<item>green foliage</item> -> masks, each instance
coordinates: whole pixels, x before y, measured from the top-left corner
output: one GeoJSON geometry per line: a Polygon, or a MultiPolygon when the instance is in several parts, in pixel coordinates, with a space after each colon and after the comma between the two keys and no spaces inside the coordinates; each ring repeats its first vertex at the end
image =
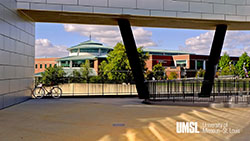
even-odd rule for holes
{"type": "Polygon", "coordinates": [[[89,82],[90,76],[90,75],[92,72],[90,65],[90,64],[89,60],[86,60],[84,64],[81,65],[81,69],[80,70],[82,77],[83,80],[89,82]]]}
{"type": "Polygon", "coordinates": [[[149,58],[149,53],[144,54],[143,51],[143,47],[141,47],[137,49],[140,62],[141,65],[144,73],[145,72],[149,69],[147,68],[146,67],[146,62],[149,58]]]}
{"type": "Polygon", "coordinates": [[[56,67],[50,67],[45,70],[45,72],[41,73],[42,76],[41,80],[41,84],[42,83],[46,86],[50,86],[57,85],[61,83],[62,83],[63,80],[61,79],[67,74],[63,71],[62,67],[58,67],[54,66],[56,67]]]}
{"type": "Polygon", "coordinates": [[[205,70],[201,69],[199,69],[196,74],[196,77],[204,77],[205,75],[205,70]]]}
{"type": "Polygon", "coordinates": [[[98,74],[103,82],[106,82],[108,79],[107,73],[105,73],[105,68],[107,64],[107,62],[106,61],[102,61],[99,66],[99,73],[98,74]]]}
{"type": "Polygon", "coordinates": [[[71,83],[78,83],[82,82],[82,78],[80,77],[82,77],[80,71],[76,70],[74,70],[72,74],[72,76],[70,80],[71,83]]]}
{"type": "Polygon", "coordinates": [[[243,68],[244,67],[244,63],[245,63],[245,67],[247,70],[248,71],[249,71],[250,63],[250,58],[246,52],[244,52],[240,57],[238,62],[237,63],[235,67],[236,67],[237,72],[239,76],[244,77],[245,77],[245,72],[243,68]]]}
{"type": "Polygon", "coordinates": [[[231,61],[229,55],[225,52],[223,56],[220,58],[219,65],[219,69],[223,69],[229,66],[231,61]]]}
{"type": "Polygon", "coordinates": [[[154,76],[153,72],[148,70],[147,70],[145,74],[145,78],[148,80],[152,80],[154,76]]]}
{"type": "Polygon", "coordinates": [[[222,69],[221,73],[219,74],[222,75],[235,75],[236,73],[236,69],[232,64],[230,68],[230,66],[228,66],[222,69]]]}
{"type": "Polygon", "coordinates": [[[169,76],[168,77],[169,80],[172,80],[177,79],[178,76],[176,72],[171,72],[169,76]]]}
{"type": "Polygon", "coordinates": [[[154,65],[153,70],[152,68],[153,76],[158,80],[164,79],[163,78],[165,74],[165,69],[162,65],[161,63],[154,65]]]}
{"type": "Polygon", "coordinates": [[[91,83],[101,83],[103,81],[101,77],[102,76],[94,76],[90,77],[89,83],[90,82],[91,83]]]}
{"type": "MultiPolygon", "coordinates": [[[[103,80],[104,79],[109,80],[117,82],[130,82],[133,78],[131,69],[128,58],[126,52],[125,46],[121,43],[117,43],[117,44],[114,48],[114,50],[109,53],[107,58],[107,62],[102,62],[100,67],[99,67],[101,71],[100,74],[103,80]]],[[[145,61],[149,58],[148,55],[149,54],[143,54],[142,49],[138,47],[138,51],[141,64],[144,71],[148,69],[145,68],[145,61]]]]}

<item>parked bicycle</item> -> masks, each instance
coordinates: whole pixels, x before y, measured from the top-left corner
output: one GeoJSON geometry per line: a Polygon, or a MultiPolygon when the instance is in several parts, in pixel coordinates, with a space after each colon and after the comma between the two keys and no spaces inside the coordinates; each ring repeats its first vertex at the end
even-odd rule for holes
{"type": "Polygon", "coordinates": [[[41,84],[40,84],[36,86],[33,91],[33,96],[36,98],[40,99],[44,96],[52,96],[54,98],[60,98],[61,94],[62,96],[62,92],[61,88],[57,87],[59,86],[54,86],[50,87],[49,91],[48,88],[49,87],[46,87],[41,84]]]}

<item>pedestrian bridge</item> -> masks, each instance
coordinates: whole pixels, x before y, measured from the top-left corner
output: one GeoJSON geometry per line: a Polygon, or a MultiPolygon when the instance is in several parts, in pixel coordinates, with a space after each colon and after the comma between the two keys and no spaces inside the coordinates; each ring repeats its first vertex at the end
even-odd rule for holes
{"type": "Polygon", "coordinates": [[[75,23],[88,24],[117,25],[117,19],[122,18],[130,19],[129,20],[133,26],[154,27],[184,28],[197,29],[214,29],[217,24],[228,24],[228,29],[237,30],[243,30],[250,29],[250,0],[17,0],[17,7],[19,11],[28,17],[30,21],[39,22],[75,23]]]}

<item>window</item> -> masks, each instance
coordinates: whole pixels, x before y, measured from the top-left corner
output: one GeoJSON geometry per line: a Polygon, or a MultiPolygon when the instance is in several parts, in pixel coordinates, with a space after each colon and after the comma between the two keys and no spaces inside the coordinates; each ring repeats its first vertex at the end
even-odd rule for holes
{"type": "Polygon", "coordinates": [[[42,68],[42,64],[40,64],[40,68],[42,68]]]}
{"type": "Polygon", "coordinates": [[[49,64],[49,67],[52,67],[52,64],[49,64]]]}
{"type": "Polygon", "coordinates": [[[94,68],[94,60],[90,60],[90,67],[93,68],[94,68]]]}
{"type": "Polygon", "coordinates": [[[73,49],[72,48],[71,53],[75,53],[78,52],[78,49],[73,49]]]}
{"type": "Polygon", "coordinates": [[[85,60],[75,60],[73,61],[72,62],[72,67],[81,67],[81,65],[85,63],[85,60]]]}
{"type": "Polygon", "coordinates": [[[45,64],[45,68],[47,68],[47,64],[45,64]]]}
{"type": "Polygon", "coordinates": [[[80,52],[95,53],[99,53],[99,49],[80,49],[80,52]]]}
{"type": "Polygon", "coordinates": [[[61,61],[61,66],[64,67],[70,67],[70,61],[61,61]]]}
{"type": "Polygon", "coordinates": [[[187,60],[176,60],[176,66],[185,67],[186,67],[187,62],[185,61],[187,60]]]}
{"type": "Polygon", "coordinates": [[[36,70],[38,67],[38,65],[36,63],[35,66],[36,70]]]}
{"type": "Polygon", "coordinates": [[[197,60],[197,70],[202,69],[203,69],[203,67],[204,61],[201,61],[197,60]]]}
{"type": "Polygon", "coordinates": [[[107,49],[101,49],[101,53],[108,53],[109,50],[107,49]]]}
{"type": "Polygon", "coordinates": [[[54,67],[57,67],[57,64],[54,64],[54,67]]]}

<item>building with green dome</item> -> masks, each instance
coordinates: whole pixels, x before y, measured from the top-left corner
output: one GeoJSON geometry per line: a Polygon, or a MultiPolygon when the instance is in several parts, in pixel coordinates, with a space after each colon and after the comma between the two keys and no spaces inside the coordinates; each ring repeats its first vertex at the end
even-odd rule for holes
{"type": "Polygon", "coordinates": [[[69,75],[75,70],[79,70],[82,64],[84,64],[86,60],[89,60],[90,62],[90,66],[92,70],[91,76],[92,75],[97,75],[98,69],[99,64],[104,60],[106,59],[108,53],[113,50],[113,49],[114,48],[105,46],[101,43],[96,42],[92,40],[88,40],[88,41],[83,42],[75,46],[73,46],[67,49],[69,52],[69,56],[57,59],[58,65],[63,67],[64,71],[69,75]]]}

